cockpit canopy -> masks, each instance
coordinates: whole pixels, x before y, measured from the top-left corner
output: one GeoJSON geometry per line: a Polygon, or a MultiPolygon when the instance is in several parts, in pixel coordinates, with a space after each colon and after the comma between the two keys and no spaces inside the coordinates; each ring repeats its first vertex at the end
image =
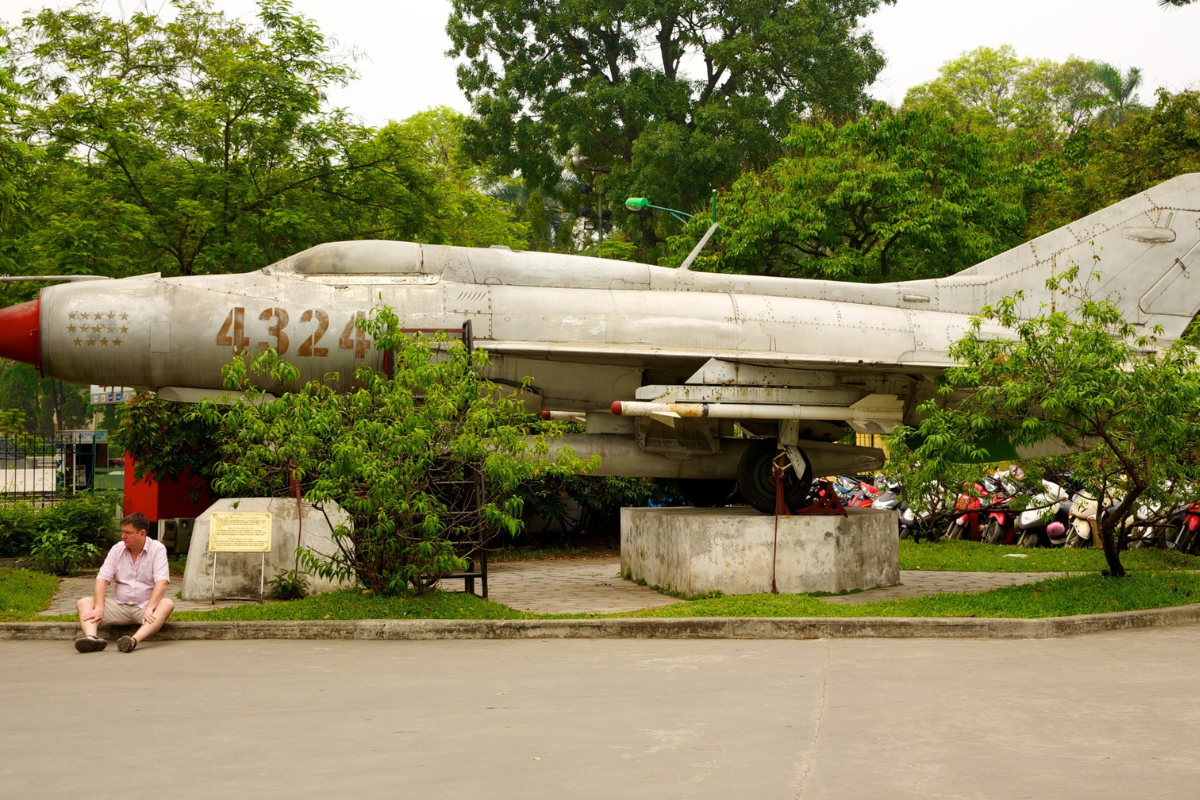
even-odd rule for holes
{"type": "Polygon", "coordinates": [[[377,240],[361,240],[325,243],[315,246],[289,258],[291,270],[300,275],[407,275],[425,274],[422,245],[409,242],[377,240]]]}

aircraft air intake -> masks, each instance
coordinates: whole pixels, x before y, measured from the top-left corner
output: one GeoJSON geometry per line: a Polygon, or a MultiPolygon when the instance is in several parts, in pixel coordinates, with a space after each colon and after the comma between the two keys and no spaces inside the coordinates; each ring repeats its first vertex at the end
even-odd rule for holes
{"type": "Polygon", "coordinates": [[[34,365],[40,369],[41,365],[40,331],[40,300],[33,300],[0,310],[0,357],[34,365]]]}

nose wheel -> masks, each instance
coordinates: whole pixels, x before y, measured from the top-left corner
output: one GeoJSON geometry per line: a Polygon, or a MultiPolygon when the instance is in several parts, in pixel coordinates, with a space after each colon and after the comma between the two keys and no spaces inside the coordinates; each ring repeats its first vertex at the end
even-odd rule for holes
{"type": "Polygon", "coordinates": [[[774,439],[761,439],[754,442],[744,453],[739,462],[737,472],[737,485],[743,499],[747,504],[764,514],[774,514],[776,507],[776,459],[786,467],[781,472],[784,502],[789,510],[801,507],[807,499],[811,489],[813,476],[811,464],[802,450],[798,451],[803,461],[803,474],[798,476],[786,454],[774,439]]]}

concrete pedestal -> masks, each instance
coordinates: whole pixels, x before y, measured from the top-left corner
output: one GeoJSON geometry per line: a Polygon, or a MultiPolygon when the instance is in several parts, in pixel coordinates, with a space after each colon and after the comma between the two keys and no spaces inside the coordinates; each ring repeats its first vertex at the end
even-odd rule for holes
{"type": "MultiPolygon", "coordinates": [[[[335,503],[326,504],[324,514],[305,502],[298,507],[294,498],[229,498],[216,501],[196,519],[187,558],[181,596],[186,600],[211,600],[213,596],[213,557],[206,551],[213,512],[271,512],[273,527],[271,540],[272,550],[266,554],[265,579],[268,583],[273,577],[294,567],[298,535],[303,546],[323,555],[336,553],[336,546],[332,538],[330,522],[335,526],[346,523],[349,517],[335,503]]],[[[216,570],[216,599],[238,597],[256,599],[259,595],[262,553],[218,553],[216,570]]],[[[312,594],[343,588],[343,584],[309,575],[309,589],[312,594]]]]}
{"type": "MultiPolygon", "coordinates": [[[[680,508],[625,508],[621,510],[621,568],[624,575],[689,595],[718,591],[731,595],[770,592],[775,518],[746,507],[716,509],[680,508]]],[[[891,585],[899,583],[897,513],[870,509],[848,509],[849,516],[807,516],[779,517],[775,562],[776,584],[780,593],[835,592],[891,585]]]]}

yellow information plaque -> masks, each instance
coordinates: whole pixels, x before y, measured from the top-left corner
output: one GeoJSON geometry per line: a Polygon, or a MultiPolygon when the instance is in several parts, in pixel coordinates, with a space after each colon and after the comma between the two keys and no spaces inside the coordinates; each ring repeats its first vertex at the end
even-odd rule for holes
{"type": "Polygon", "coordinates": [[[263,553],[271,552],[272,513],[263,512],[214,512],[211,516],[210,529],[207,548],[209,553],[224,552],[263,553]]]}

